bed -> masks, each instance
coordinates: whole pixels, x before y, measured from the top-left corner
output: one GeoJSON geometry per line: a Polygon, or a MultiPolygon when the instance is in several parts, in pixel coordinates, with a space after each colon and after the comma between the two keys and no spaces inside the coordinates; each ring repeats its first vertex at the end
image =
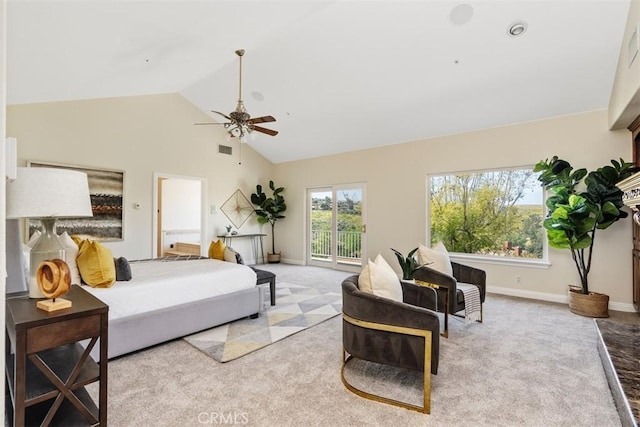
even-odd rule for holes
{"type": "MultiPolygon", "coordinates": [[[[132,281],[116,281],[110,288],[93,288],[83,284],[84,288],[109,306],[109,330],[108,357],[112,358],[248,316],[257,315],[262,305],[260,288],[256,286],[256,272],[244,265],[198,257],[167,257],[160,259],[130,262],[132,281]]],[[[91,353],[94,358],[99,355],[91,353]]]]}

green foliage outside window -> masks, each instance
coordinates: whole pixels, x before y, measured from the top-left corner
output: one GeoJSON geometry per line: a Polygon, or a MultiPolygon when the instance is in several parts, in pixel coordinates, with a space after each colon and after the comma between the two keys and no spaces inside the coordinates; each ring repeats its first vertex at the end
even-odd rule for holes
{"type": "Polygon", "coordinates": [[[542,196],[536,174],[530,169],[507,170],[433,176],[429,177],[430,195],[430,217],[431,243],[442,241],[450,252],[487,255],[505,257],[522,257],[538,259],[543,258],[543,242],[544,236],[542,227],[543,211],[542,196]]]}
{"type": "MultiPolygon", "coordinates": [[[[360,258],[362,249],[361,240],[362,218],[362,202],[349,195],[346,191],[340,195],[337,208],[337,257],[354,258],[360,258]]],[[[330,197],[312,199],[311,221],[312,237],[311,251],[314,258],[328,258],[332,255],[331,234],[331,223],[333,203],[330,197]]]]}

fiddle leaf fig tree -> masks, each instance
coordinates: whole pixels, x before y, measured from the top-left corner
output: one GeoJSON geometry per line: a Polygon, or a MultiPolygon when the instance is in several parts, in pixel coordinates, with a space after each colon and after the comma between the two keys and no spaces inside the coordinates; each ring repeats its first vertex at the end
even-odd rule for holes
{"type": "Polygon", "coordinates": [[[251,202],[259,208],[255,210],[257,215],[257,219],[260,224],[264,224],[268,223],[271,225],[272,237],[272,253],[275,254],[275,238],[274,229],[276,221],[286,218],[283,214],[286,210],[286,206],[284,198],[281,194],[285,189],[282,187],[275,187],[274,183],[271,179],[269,182],[269,187],[272,191],[272,196],[268,197],[263,191],[262,187],[259,183],[256,187],[256,192],[251,195],[251,202]]]}
{"type": "Polygon", "coordinates": [[[611,165],[607,165],[590,172],[583,168],[574,170],[570,163],[555,156],[550,160],[541,161],[535,165],[534,172],[541,172],[538,178],[544,189],[551,193],[546,202],[548,213],[543,225],[546,230],[549,245],[555,248],[570,250],[580,278],[582,294],[589,294],[588,277],[591,267],[593,249],[595,240],[596,230],[604,230],[620,219],[627,217],[627,212],[623,211],[622,191],[615,185],[638,170],[633,163],[611,160],[611,165]],[[577,190],[578,185],[582,191],[577,190]]]}

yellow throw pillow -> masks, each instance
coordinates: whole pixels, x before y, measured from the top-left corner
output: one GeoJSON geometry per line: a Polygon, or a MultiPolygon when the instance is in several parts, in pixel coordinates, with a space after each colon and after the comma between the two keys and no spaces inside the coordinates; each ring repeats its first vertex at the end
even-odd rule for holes
{"type": "Polygon", "coordinates": [[[115,281],[116,277],[115,265],[111,250],[96,241],[85,240],[81,243],[76,261],[83,281],[90,286],[100,288],[106,288],[112,286],[115,281]]]}
{"type": "Polygon", "coordinates": [[[216,242],[212,241],[209,247],[208,253],[208,257],[210,258],[219,260],[224,261],[224,254],[226,246],[222,240],[217,240],[216,242]]]}

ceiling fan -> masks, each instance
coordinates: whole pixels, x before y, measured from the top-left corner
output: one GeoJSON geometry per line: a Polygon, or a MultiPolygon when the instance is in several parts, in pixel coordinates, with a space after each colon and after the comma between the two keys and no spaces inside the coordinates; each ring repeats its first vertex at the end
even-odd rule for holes
{"type": "Polygon", "coordinates": [[[214,110],[210,110],[226,119],[229,121],[222,123],[195,123],[195,125],[223,125],[228,131],[231,136],[239,138],[241,142],[246,142],[250,133],[254,131],[274,136],[279,132],[256,125],[260,123],[275,122],[276,120],[272,115],[253,118],[248,114],[242,100],[242,58],[245,52],[243,49],[234,51],[239,58],[239,86],[238,99],[236,109],[227,115],[214,110]]]}

